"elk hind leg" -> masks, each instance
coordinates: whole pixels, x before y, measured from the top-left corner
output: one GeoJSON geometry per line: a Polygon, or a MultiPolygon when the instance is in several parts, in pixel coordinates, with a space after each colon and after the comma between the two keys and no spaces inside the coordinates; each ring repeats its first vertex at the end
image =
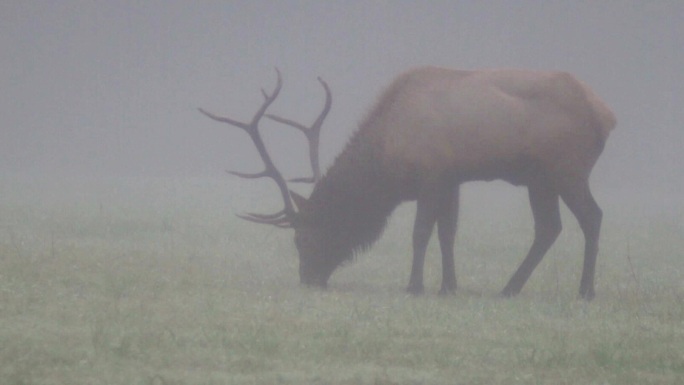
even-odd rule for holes
{"type": "Polygon", "coordinates": [[[529,198],[535,224],[535,236],[531,247],[527,255],[502,292],[502,296],[513,296],[518,294],[548,250],[556,240],[562,229],[559,207],[559,197],[555,190],[543,182],[529,185],[529,198]]]}
{"type": "Polygon", "coordinates": [[[594,287],[595,269],[602,218],[602,211],[594,199],[590,191],[587,180],[572,189],[568,189],[561,193],[561,197],[571,211],[577,219],[584,235],[585,241],[585,246],[583,267],[579,293],[580,297],[586,300],[590,300],[594,298],[595,294],[594,287]]]}

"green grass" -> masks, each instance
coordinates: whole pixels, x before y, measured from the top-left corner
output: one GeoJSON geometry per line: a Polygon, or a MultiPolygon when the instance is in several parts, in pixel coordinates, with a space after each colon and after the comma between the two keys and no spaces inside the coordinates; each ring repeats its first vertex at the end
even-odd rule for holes
{"type": "Polygon", "coordinates": [[[277,194],[261,183],[242,185],[222,180],[30,180],[10,177],[0,180],[0,384],[544,384],[684,384],[684,210],[636,210],[637,204],[604,203],[605,217],[597,277],[597,299],[588,304],[577,299],[583,240],[573,218],[564,210],[564,232],[518,297],[506,301],[496,296],[525,255],[533,232],[523,189],[491,185],[515,197],[507,205],[465,194],[456,250],[459,291],[446,299],[436,295],[441,276],[437,245],[430,246],[426,269],[427,294],[418,299],[404,294],[410,266],[410,239],[413,205],[401,206],[383,237],[374,248],[334,274],[328,291],[311,290],[298,286],[297,259],[290,232],[247,223],[235,218],[232,213],[261,208],[262,198],[275,208],[277,194]]]}

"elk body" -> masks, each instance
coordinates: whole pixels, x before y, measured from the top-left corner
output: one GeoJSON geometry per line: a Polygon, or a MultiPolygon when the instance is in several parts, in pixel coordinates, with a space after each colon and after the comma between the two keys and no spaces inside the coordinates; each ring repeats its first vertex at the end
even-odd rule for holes
{"type": "MultiPolygon", "coordinates": [[[[258,133],[258,122],[281,88],[280,73],[275,91],[269,95],[264,92],[265,102],[249,124],[203,112],[213,119],[241,127],[250,133],[266,165],[265,172],[253,175],[237,174],[246,177],[270,176],[278,183],[285,202],[285,210],[273,215],[248,214],[243,219],[295,228],[295,241],[299,254],[299,276],[303,284],[325,287],[333,271],[356,252],[369,247],[381,234],[390,214],[403,201],[418,201],[413,234],[413,260],[408,289],[413,294],[423,292],[423,266],[428,241],[436,223],[442,256],[442,294],[456,289],[453,251],[459,202],[459,185],[466,181],[502,179],[516,185],[527,185],[535,226],[535,236],[529,252],[502,292],[507,297],[518,293],[561,231],[559,200],[563,200],[579,222],[585,238],[584,262],[580,285],[580,296],[586,299],[594,298],[594,278],[602,213],[589,190],[589,175],[617,121],[612,112],[586,85],[567,73],[512,70],[465,71],[426,67],[412,70],[401,75],[389,86],[324,176],[320,177],[314,165],[314,188],[308,200],[288,190],[283,178],[274,167],[258,133]]],[[[265,116],[298,127],[310,137],[312,154],[317,151],[320,126],[330,106],[330,91],[323,81],[327,97],[325,110],[310,129],[289,120],[270,115],[265,116]]]]}

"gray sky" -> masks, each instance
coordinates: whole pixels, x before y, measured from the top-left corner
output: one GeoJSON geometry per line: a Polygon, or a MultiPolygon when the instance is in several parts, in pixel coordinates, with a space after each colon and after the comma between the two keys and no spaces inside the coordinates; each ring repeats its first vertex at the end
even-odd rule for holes
{"type": "MultiPolygon", "coordinates": [[[[0,9],[0,174],[171,175],[221,175],[226,168],[256,170],[261,167],[246,134],[214,122],[199,114],[196,107],[247,121],[261,102],[260,88],[271,89],[275,82],[274,66],[280,67],[285,81],[283,91],[271,111],[307,122],[316,117],[324,98],[316,77],[321,75],[332,87],[334,102],[322,139],[322,162],[329,165],[381,91],[397,74],[413,66],[426,64],[464,68],[512,67],[568,70],[587,82],[614,109],[619,121],[594,175],[594,181],[628,188],[653,186],[679,192],[683,179],[684,111],[684,1],[432,1],[49,1],[3,0],[0,9]]],[[[305,147],[297,133],[275,125],[263,126],[269,144],[287,175],[305,170],[305,147]]]]}

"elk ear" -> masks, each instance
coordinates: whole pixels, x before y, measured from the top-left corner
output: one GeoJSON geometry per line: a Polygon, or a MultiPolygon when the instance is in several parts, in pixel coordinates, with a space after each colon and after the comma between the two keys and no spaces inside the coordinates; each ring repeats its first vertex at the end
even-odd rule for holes
{"type": "Polygon", "coordinates": [[[290,195],[298,211],[300,211],[300,212],[304,210],[310,206],[308,199],[302,196],[291,190],[290,191],[290,195]]]}

